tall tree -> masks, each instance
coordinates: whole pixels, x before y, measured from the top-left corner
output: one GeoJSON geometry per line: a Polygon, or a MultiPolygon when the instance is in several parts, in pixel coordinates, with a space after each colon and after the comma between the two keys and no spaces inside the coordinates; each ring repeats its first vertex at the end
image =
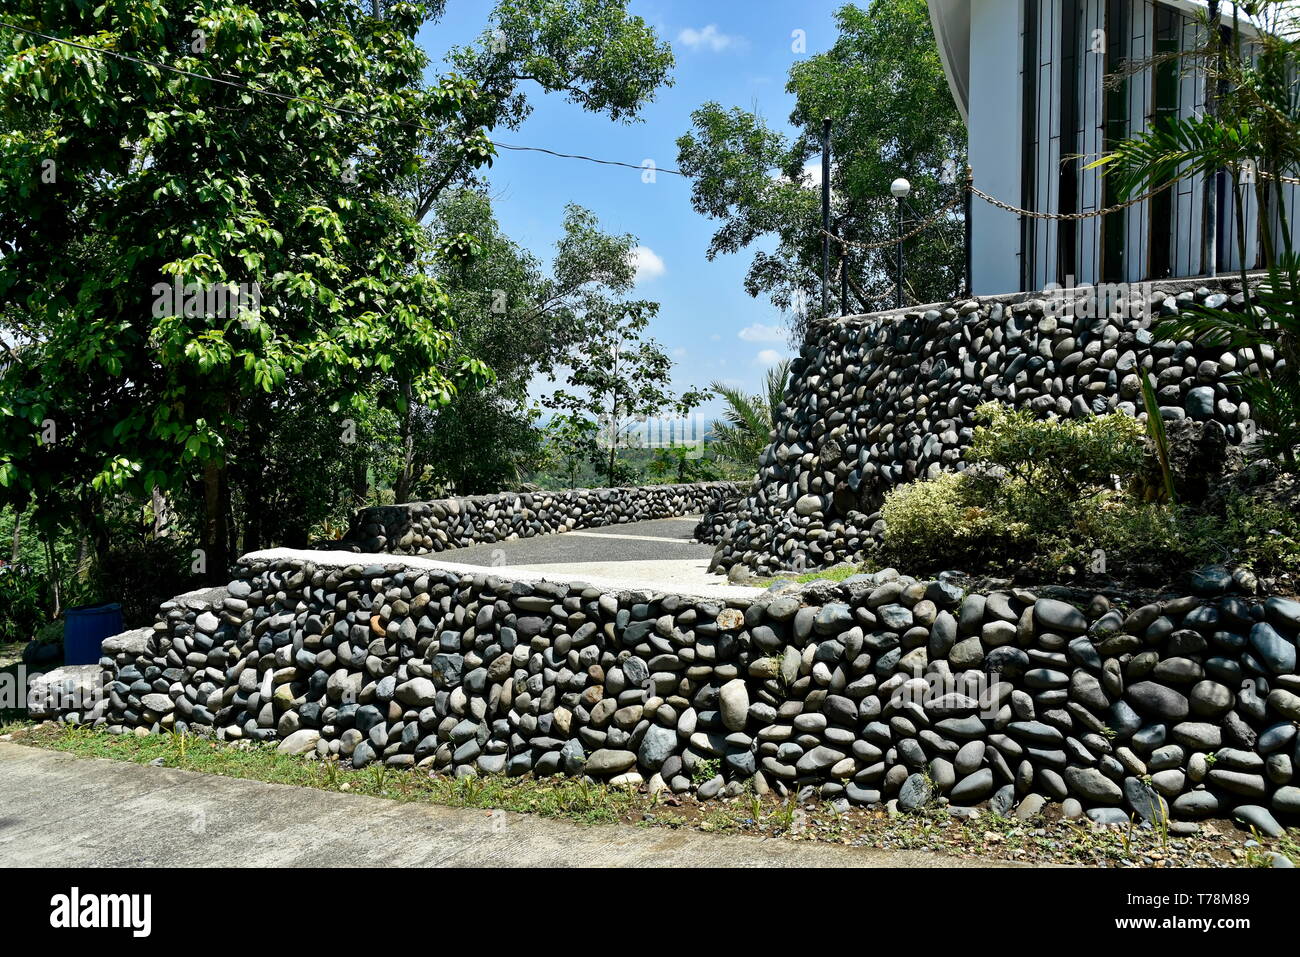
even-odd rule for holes
{"type": "MultiPolygon", "coordinates": [[[[930,218],[958,197],[965,170],[966,134],[943,73],[924,0],[874,0],[867,10],[851,4],[837,10],[838,39],[828,51],[793,64],[786,88],[797,100],[789,119],[797,133],[789,138],[754,112],[707,102],[692,114],[693,129],[678,139],[678,166],[693,179],[692,202],[698,212],[721,221],[707,251],[710,258],[774,240],[775,249],[755,251],[744,285],[750,296],[767,295],[778,307],[792,311],[796,331],[820,314],[821,239],[819,163],[823,118],[831,119],[833,232],[854,244],[833,244],[833,283],[841,265],[848,272],[849,310],[866,312],[892,307],[897,276],[894,247],[870,250],[861,246],[887,243],[898,235],[895,203],[888,186],[901,175],[913,182],[907,218],[913,222],[930,218]]],[[[951,298],[963,282],[963,227],[959,208],[907,243],[906,296],[913,303],[951,298]]],[[[830,298],[838,314],[839,283],[830,298]]]]}
{"type": "Polygon", "coordinates": [[[426,58],[413,40],[429,9],[419,1],[391,5],[382,21],[349,0],[286,5],[268,0],[208,0],[175,6],[152,0],[100,4],[11,0],[5,18],[16,26],[71,40],[91,50],[0,28],[0,33],[0,288],[0,300],[18,304],[19,321],[5,332],[23,347],[4,373],[0,396],[0,491],[18,509],[34,499],[39,522],[94,517],[94,497],[116,489],[147,493],[200,479],[204,504],[203,541],[210,575],[224,575],[228,558],[229,456],[253,396],[285,394],[293,382],[310,382],[339,410],[372,402],[376,377],[398,375],[424,401],[447,401],[462,374],[482,373],[477,364],[454,362],[445,296],[423,266],[433,250],[407,204],[391,198],[392,182],[415,171],[423,141],[416,124],[451,124],[462,131],[454,145],[471,166],[491,157],[482,132],[459,123],[473,101],[473,86],[461,78],[425,83],[426,58]],[[115,51],[175,69],[160,69],[98,51],[115,51]]]}
{"type": "MultiPolygon", "coordinates": [[[[489,16],[487,26],[475,44],[457,47],[448,54],[448,64],[477,88],[466,110],[424,135],[420,164],[401,182],[420,220],[434,212],[446,189],[482,186],[473,157],[460,146],[463,138],[472,128],[517,130],[533,110],[530,94],[558,94],[582,109],[624,123],[634,123],[660,87],[671,86],[672,51],[640,17],[627,13],[628,0],[498,0],[489,16]]],[[[461,430],[449,413],[415,409],[408,384],[399,379],[395,384],[397,401],[403,410],[400,422],[403,454],[394,490],[398,502],[410,499],[417,476],[417,443],[431,444],[415,434],[435,423],[450,434],[461,430]]],[[[479,427],[493,427],[501,437],[527,435],[499,416],[485,422],[481,408],[473,413],[479,427]]],[[[476,481],[491,479],[494,470],[479,474],[476,481]]]]}
{"type": "Polygon", "coordinates": [[[570,366],[566,388],[557,389],[546,402],[568,422],[584,419],[598,427],[585,434],[568,429],[570,436],[584,443],[593,462],[604,469],[608,487],[621,484],[616,451],[627,444],[638,422],[654,416],[684,416],[708,396],[703,391],[691,388],[678,397],[670,389],[672,360],[656,340],[644,337],[647,325],[659,307],[654,302],[612,302],[607,309],[587,314],[586,336],[570,366]]]}
{"type": "Polygon", "coordinates": [[[476,357],[495,372],[491,381],[458,393],[450,403],[421,414],[416,423],[412,472],[428,479],[413,485],[414,494],[442,494],[451,489],[464,493],[488,492],[522,481],[523,474],[533,470],[541,453],[537,406],[529,394],[529,385],[537,375],[564,361],[575,347],[587,340],[589,317],[605,315],[632,291],[636,272],[631,256],[638,240],[632,235],[604,233],[594,213],[573,204],[565,208],[562,233],[549,268],[502,233],[487,197],[477,190],[463,189],[447,192],[435,206],[430,223],[438,234],[475,236],[475,256],[461,263],[447,263],[437,272],[440,284],[448,294],[458,352],[476,357]]]}
{"type": "Polygon", "coordinates": [[[473,185],[476,166],[458,145],[465,134],[475,128],[517,130],[533,109],[530,94],[558,94],[583,110],[623,123],[638,122],[642,108],[653,101],[659,88],[673,85],[670,72],[674,62],[671,50],[641,17],[627,13],[628,0],[497,0],[476,43],[454,48],[447,57],[448,66],[474,84],[478,93],[467,109],[424,138],[425,160],[407,183],[420,219],[430,212],[445,188],[454,185],[473,185]]]}

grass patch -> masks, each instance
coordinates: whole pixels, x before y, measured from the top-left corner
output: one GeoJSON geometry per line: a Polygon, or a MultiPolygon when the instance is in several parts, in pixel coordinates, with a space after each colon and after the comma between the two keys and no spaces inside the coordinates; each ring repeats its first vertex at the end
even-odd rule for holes
{"type": "Polygon", "coordinates": [[[314,760],[275,752],[275,743],[228,743],[187,734],[114,735],[83,727],[9,723],[0,727],[0,733],[16,734],[23,743],[88,757],[99,757],[273,783],[367,795],[401,801],[419,801],[459,808],[500,809],[595,824],[615,822],[652,803],[636,791],[569,777],[538,778],[493,776],[454,778],[373,765],[359,770],[333,760],[314,760]]]}
{"type": "Polygon", "coordinates": [[[865,573],[868,569],[864,566],[853,566],[851,567],[835,567],[825,570],[807,572],[793,577],[782,575],[767,577],[757,577],[741,583],[747,587],[767,587],[778,581],[789,581],[799,584],[806,584],[815,581],[841,582],[852,576],[865,573]]]}

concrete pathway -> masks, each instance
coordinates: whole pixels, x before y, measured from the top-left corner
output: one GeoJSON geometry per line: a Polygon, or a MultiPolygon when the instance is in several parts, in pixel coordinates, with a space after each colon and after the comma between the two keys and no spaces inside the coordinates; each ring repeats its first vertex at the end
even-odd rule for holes
{"type": "Polygon", "coordinates": [[[714,550],[713,546],[693,541],[693,531],[700,518],[696,516],[644,521],[471,546],[437,553],[435,557],[451,562],[489,566],[529,567],[585,561],[598,562],[633,562],[650,560],[697,559],[707,562],[714,550]]]}
{"type": "Polygon", "coordinates": [[[709,573],[707,568],[715,547],[692,539],[698,516],[643,521],[472,546],[416,556],[325,551],[271,549],[247,554],[244,559],[294,559],[311,561],[319,565],[389,564],[481,574],[485,571],[513,581],[580,581],[614,591],[650,590],[711,599],[751,599],[761,595],[762,589],[729,584],[725,576],[709,573]]]}
{"type": "Polygon", "coordinates": [[[102,759],[92,759],[0,742],[0,866],[254,866],[258,867],[435,866],[875,867],[981,867],[985,862],[925,852],[864,850],[818,843],[619,825],[587,826],[529,815],[457,809],[229,778],[102,759]]]}
{"type": "Polygon", "coordinates": [[[693,533],[700,516],[686,516],[593,528],[444,551],[436,556],[449,562],[507,568],[514,572],[540,574],[550,578],[585,579],[589,577],[630,580],[666,589],[689,589],[712,585],[726,585],[725,577],[707,572],[715,547],[694,541],[693,533]]]}

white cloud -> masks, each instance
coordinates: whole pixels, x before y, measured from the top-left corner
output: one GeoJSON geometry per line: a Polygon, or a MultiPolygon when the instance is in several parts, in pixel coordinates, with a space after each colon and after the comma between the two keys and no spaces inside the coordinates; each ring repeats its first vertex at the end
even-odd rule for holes
{"type": "Polygon", "coordinates": [[[708,49],[715,53],[720,52],[729,48],[742,46],[744,42],[743,38],[723,33],[717,29],[716,24],[710,24],[700,29],[687,27],[678,34],[677,42],[693,50],[708,49]]]}
{"type": "Polygon", "coordinates": [[[741,340],[749,342],[784,342],[786,337],[782,329],[759,322],[757,322],[739,331],[738,336],[741,340]]]}
{"type": "Polygon", "coordinates": [[[631,262],[635,270],[635,282],[639,283],[662,276],[666,271],[663,259],[649,247],[638,245],[632,251],[630,255],[631,262]]]}
{"type": "Polygon", "coordinates": [[[779,351],[774,349],[764,349],[757,353],[754,361],[756,365],[769,366],[774,365],[786,358],[786,355],[779,351]]]}

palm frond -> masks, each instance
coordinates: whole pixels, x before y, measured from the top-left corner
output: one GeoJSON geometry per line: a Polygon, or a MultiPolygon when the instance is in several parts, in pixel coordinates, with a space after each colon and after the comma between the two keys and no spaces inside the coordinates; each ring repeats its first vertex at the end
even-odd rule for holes
{"type": "Polygon", "coordinates": [[[746,395],[742,390],[728,384],[715,381],[709,386],[726,404],[724,415],[725,424],[717,424],[714,428],[714,450],[718,457],[744,465],[755,465],[766,445],[771,426],[769,414],[762,397],[746,395]]]}
{"type": "Polygon", "coordinates": [[[1113,177],[1120,199],[1127,199],[1187,175],[1210,172],[1253,157],[1252,134],[1248,120],[1231,123],[1220,116],[1205,116],[1181,118],[1161,118],[1143,133],[1121,142],[1108,154],[1084,168],[1102,168],[1108,177],[1113,177]]]}
{"type": "Polygon", "coordinates": [[[777,416],[777,410],[784,400],[790,377],[792,361],[787,359],[779,362],[774,366],[768,369],[765,378],[765,388],[767,400],[769,424],[774,424],[777,416]]]}

